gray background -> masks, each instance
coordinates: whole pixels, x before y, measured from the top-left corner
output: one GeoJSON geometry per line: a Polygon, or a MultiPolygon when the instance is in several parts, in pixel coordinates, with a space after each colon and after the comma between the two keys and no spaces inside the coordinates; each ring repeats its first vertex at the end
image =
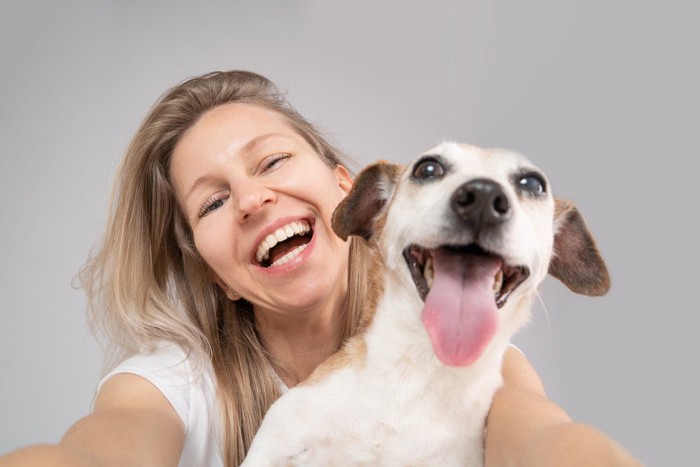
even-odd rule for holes
{"type": "Polygon", "coordinates": [[[689,465],[696,451],[698,411],[696,367],[698,239],[696,193],[698,147],[690,131],[698,132],[698,11],[689,2],[524,0],[401,2],[268,1],[172,2],[4,1],[0,7],[0,201],[0,453],[33,442],[55,442],[72,422],[88,413],[100,370],[100,350],[85,326],[83,292],[71,288],[71,280],[102,232],[111,177],[127,143],[150,106],[165,89],[190,76],[217,69],[252,69],[268,76],[288,90],[291,101],[362,164],[384,157],[404,162],[444,139],[513,148],[529,156],[552,178],[555,193],[576,200],[596,236],[612,271],[613,287],[607,298],[593,299],[573,295],[553,279],[545,283],[531,323],[516,340],[540,372],[551,398],[563,405],[575,419],[601,427],[649,465],[689,465]]]}

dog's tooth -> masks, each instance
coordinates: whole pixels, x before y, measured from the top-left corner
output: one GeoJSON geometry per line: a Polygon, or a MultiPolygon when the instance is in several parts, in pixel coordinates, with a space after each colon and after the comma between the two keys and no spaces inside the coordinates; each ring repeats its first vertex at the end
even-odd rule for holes
{"type": "Polygon", "coordinates": [[[434,277],[434,271],[432,262],[432,257],[428,257],[424,269],[424,277],[426,280],[427,285],[429,289],[432,288],[434,277]]]}
{"type": "Polygon", "coordinates": [[[503,283],[503,271],[499,270],[495,277],[494,281],[493,290],[497,295],[500,291],[502,287],[503,283]]]}
{"type": "Polygon", "coordinates": [[[284,225],[284,230],[287,236],[287,238],[291,237],[295,235],[295,233],[291,225],[286,225],[285,227],[284,225]]]}

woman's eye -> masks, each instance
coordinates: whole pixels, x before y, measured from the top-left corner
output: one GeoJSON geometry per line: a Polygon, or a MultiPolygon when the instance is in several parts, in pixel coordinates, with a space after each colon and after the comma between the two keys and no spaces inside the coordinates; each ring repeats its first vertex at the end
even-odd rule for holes
{"type": "Polygon", "coordinates": [[[216,199],[209,200],[203,205],[199,213],[200,218],[217,209],[221,207],[224,202],[224,198],[214,198],[216,199]]]}
{"type": "Polygon", "coordinates": [[[273,170],[277,167],[284,161],[290,157],[290,154],[276,154],[268,158],[263,162],[262,171],[263,173],[268,171],[273,170]]]}
{"type": "Polygon", "coordinates": [[[546,183],[542,177],[536,174],[529,174],[519,178],[518,182],[518,187],[523,191],[533,194],[542,194],[546,192],[546,183]]]}
{"type": "Polygon", "coordinates": [[[438,178],[443,176],[445,172],[444,167],[436,160],[432,159],[428,159],[418,163],[415,167],[413,173],[413,177],[417,179],[425,179],[438,178]]]}

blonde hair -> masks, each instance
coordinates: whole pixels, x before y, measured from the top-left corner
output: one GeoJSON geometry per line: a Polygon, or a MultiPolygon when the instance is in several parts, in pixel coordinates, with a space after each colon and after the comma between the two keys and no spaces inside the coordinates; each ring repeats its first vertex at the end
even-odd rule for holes
{"type": "MultiPolygon", "coordinates": [[[[102,243],[83,268],[79,277],[88,297],[89,320],[96,334],[109,339],[120,351],[112,360],[150,349],[163,340],[177,343],[191,355],[210,359],[216,378],[223,430],[222,448],[225,465],[238,465],[243,459],[267,409],[281,393],[272,370],[274,365],[257,335],[251,305],[243,300],[232,303],[208,277],[205,264],[195,248],[190,228],[178,208],[168,174],[170,156],[180,137],[207,111],[227,103],[248,103],[278,112],[316,151],[329,167],[347,163],[345,157],[322,137],[318,131],[288,104],[283,94],[267,79],[257,74],[243,71],[209,73],[186,81],[166,92],[153,107],[137,131],[117,171],[106,229],[102,243]]],[[[363,273],[368,254],[364,245],[355,239],[350,247],[348,290],[340,343],[358,330],[360,323],[360,301],[365,294],[363,273]]]]}

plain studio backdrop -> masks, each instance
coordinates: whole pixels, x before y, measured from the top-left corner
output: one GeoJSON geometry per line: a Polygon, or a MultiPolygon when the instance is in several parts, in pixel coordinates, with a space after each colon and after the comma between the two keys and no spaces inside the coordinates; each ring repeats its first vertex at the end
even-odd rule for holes
{"type": "Polygon", "coordinates": [[[86,326],[84,294],[70,283],[102,233],[113,173],[141,119],[162,92],[186,78],[212,70],[247,69],[263,73],[288,91],[291,102],[362,165],[381,158],[405,162],[444,139],[506,147],[525,153],[550,176],[555,194],[575,200],[595,234],[611,271],[614,286],[607,297],[595,299],[577,296],[552,279],[545,281],[531,323],[515,339],[542,376],[549,395],[576,419],[602,428],[648,465],[689,465],[697,449],[698,393],[696,328],[700,323],[697,299],[698,236],[697,207],[699,95],[697,8],[687,1],[511,0],[405,2],[300,0],[192,2],[166,1],[4,1],[0,7],[1,94],[0,128],[0,454],[29,443],[56,442],[71,423],[89,412],[101,368],[101,352],[86,326]]]}

